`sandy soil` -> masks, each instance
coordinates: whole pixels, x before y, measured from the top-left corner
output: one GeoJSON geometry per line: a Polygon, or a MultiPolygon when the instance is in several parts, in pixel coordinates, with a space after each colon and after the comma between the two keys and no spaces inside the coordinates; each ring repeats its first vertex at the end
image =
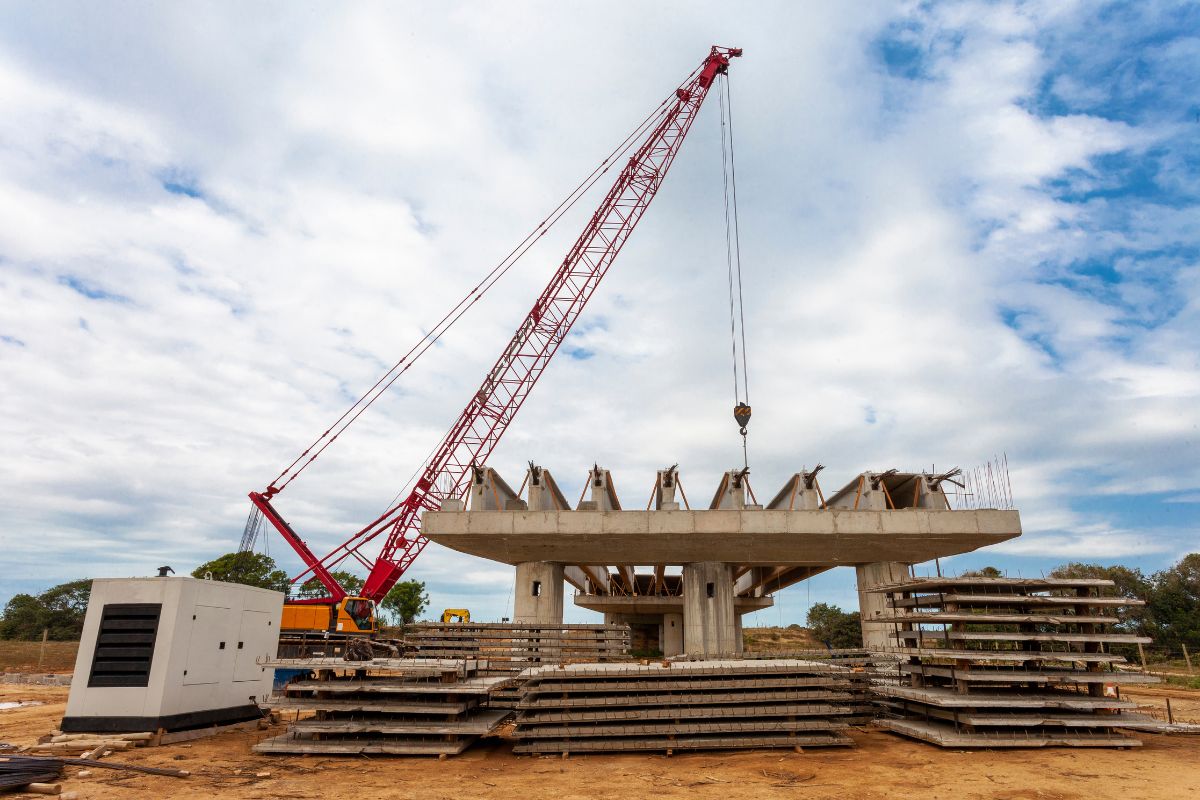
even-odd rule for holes
{"type": "MultiPolygon", "coordinates": [[[[731,800],[770,797],[861,799],[907,798],[956,800],[1038,798],[1060,800],[1129,800],[1200,797],[1200,736],[1140,736],[1145,746],[1125,751],[1102,750],[946,751],[871,729],[852,732],[857,748],[815,749],[800,753],[772,751],[662,755],[542,757],[515,757],[505,739],[488,739],[456,758],[445,760],[257,756],[249,750],[254,742],[276,732],[230,733],[191,743],[130,751],[109,756],[110,760],[191,770],[191,778],[177,779],[99,770],[82,779],[69,767],[62,787],[88,798],[236,797],[240,800],[414,798],[422,800],[500,800],[629,798],[717,798],[731,800]]],[[[24,745],[55,727],[65,708],[66,687],[0,685],[0,701],[37,700],[45,704],[0,711],[0,741],[24,745]]],[[[1187,708],[1188,716],[1200,717],[1200,694],[1181,690],[1147,690],[1144,702],[1162,704],[1161,692],[1170,691],[1174,709],[1187,708]]]]}

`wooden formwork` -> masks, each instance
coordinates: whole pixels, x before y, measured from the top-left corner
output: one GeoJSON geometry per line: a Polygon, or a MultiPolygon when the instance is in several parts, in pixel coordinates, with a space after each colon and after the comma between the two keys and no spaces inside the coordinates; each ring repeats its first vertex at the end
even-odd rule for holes
{"type": "Polygon", "coordinates": [[[331,659],[279,659],[269,664],[281,668],[310,670],[310,676],[289,681],[282,695],[273,698],[266,704],[282,712],[294,712],[296,716],[285,733],[257,744],[254,749],[260,753],[318,753],[334,755],[453,755],[461,752],[480,736],[491,733],[509,713],[508,709],[488,707],[489,697],[512,682],[510,677],[478,675],[480,661],[444,659],[378,659],[362,662],[348,662],[331,659]]]}
{"type": "Polygon", "coordinates": [[[1094,579],[923,578],[876,589],[887,594],[888,612],[871,620],[892,624],[896,646],[887,652],[897,658],[892,682],[877,682],[872,689],[885,716],[880,725],[901,734],[948,747],[1042,747],[1046,746],[1133,747],[1142,743],[1121,730],[1154,722],[1136,711],[1136,704],[1120,699],[1120,686],[1158,682],[1158,678],[1125,669],[1125,657],[1112,652],[1113,647],[1143,644],[1151,640],[1117,629],[1116,610],[1142,601],[1112,596],[1113,582],[1094,579]]]}
{"type": "Polygon", "coordinates": [[[522,685],[515,726],[518,753],[612,752],[616,751],[802,747],[853,744],[842,732],[861,716],[863,674],[840,665],[793,659],[741,659],[714,661],[666,661],[647,664],[579,664],[531,669],[521,674],[522,685]]]}

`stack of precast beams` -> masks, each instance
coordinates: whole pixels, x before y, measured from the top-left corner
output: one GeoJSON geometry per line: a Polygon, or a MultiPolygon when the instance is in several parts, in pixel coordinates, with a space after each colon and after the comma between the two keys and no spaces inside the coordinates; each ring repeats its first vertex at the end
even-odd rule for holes
{"type": "Polygon", "coordinates": [[[346,662],[339,659],[280,659],[267,664],[279,669],[309,669],[312,676],[288,682],[283,695],[274,697],[266,704],[282,712],[296,712],[296,719],[282,735],[261,742],[253,748],[260,753],[311,753],[353,755],[455,755],[465,750],[476,738],[491,732],[511,711],[489,706],[490,696],[512,682],[512,677],[478,675],[479,663],[473,660],[405,659],[377,659],[367,662],[346,662]]]}
{"type": "Polygon", "coordinates": [[[801,660],[765,660],[667,661],[644,664],[578,664],[530,669],[520,674],[523,681],[515,729],[517,753],[569,753],[632,751],[664,751],[739,748],[791,748],[853,744],[842,732],[863,714],[861,686],[865,674],[841,665],[801,660]]]}
{"type": "Polygon", "coordinates": [[[562,624],[551,626],[515,623],[420,623],[406,627],[404,633],[405,655],[421,658],[468,658],[479,659],[483,668],[494,674],[518,673],[524,669],[544,664],[621,661],[629,658],[631,635],[629,625],[562,624]]]}
{"type": "Polygon", "coordinates": [[[1152,720],[1133,711],[1137,704],[1120,698],[1120,686],[1158,682],[1155,677],[1121,668],[1127,659],[1112,650],[1147,643],[1149,638],[1113,631],[1118,609],[1143,602],[1113,595],[1113,581],[1098,579],[1026,579],[961,577],[916,579],[874,590],[887,593],[888,613],[871,621],[894,623],[895,654],[899,656],[898,683],[873,687],[889,714],[879,724],[904,735],[950,747],[989,747],[1074,746],[1135,747],[1142,743],[1118,729],[1152,720]]]}
{"type": "MultiPolygon", "coordinates": [[[[481,675],[502,675],[514,677],[523,670],[542,665],[582,662],[622,662],[630,659],[631,634],[629,625],[565,624],[553,626],[516,623],[419,623],[405,627],[404,646],[406,655],[419,658],[469,658],[478,660],[481,675]]],[[[489,704],[494,708],[514,708],[519,698],[516,682],[493,693],[489,704]]]]}

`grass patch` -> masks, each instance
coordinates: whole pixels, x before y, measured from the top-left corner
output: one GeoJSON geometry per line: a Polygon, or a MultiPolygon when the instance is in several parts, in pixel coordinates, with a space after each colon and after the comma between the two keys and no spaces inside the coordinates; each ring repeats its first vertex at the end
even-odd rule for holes
{"type": "Polygon", "coordinates": [[[1164,678],[1166,683],[1174,687],[1195,690],[1200,690],[1200,676],[1191,676],[1165,675],[1164,678]]]}

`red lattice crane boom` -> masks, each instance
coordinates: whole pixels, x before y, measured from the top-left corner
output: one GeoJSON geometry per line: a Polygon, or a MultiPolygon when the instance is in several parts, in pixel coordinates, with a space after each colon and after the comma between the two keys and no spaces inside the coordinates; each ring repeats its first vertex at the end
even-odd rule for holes
{"type": "Polygon", "coordinates": [[[726,72],[731,58],[741,56],[741,49],[714,47],[690,80],[676,90],[675,98],[627,163],[502,353],[425,466],[409,495],[323,558],[318,559],[271,504],[271,498],[280,491],[274,483],[262,492],[250,492],[251,502],[297,552],[307,567],[293,582],[313,573],[331,595],[313,602],[340,601],[347,594],[329,571],[350,556],[371,568],[361,595],[377,602],[383,598],[428,543],[420,532],[420,516],[426,510],[437,510],[444,499],[463,496],[470,485],[472,466],[484,464],[655,196],[717,75],[726,72]],[[361,548],[385,533],[384,545],[373,562],[361,554],[361,548]]]}

